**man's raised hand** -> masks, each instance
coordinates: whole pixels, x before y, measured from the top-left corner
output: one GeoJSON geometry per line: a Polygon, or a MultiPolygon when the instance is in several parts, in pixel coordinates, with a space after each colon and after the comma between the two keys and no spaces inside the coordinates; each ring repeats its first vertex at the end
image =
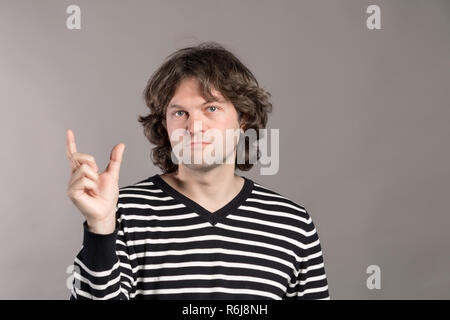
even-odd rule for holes
{"type": "Polygon", "coordinates": [[[85,217],[90,231],[101,234],[108,234],[114,232],[116,221],[116,208],[119,192],[119,176],[123,153],[125,148],[123,143],[115,145],[110,154],[110,160],[108,165],[104,172],[99,172],[95,159],[92,155],[77,152],[74,135],[72,130],[68,129],[66,132],[67,156],[70,162],[71,175],[67,189],[67,195],[85,217]]]}

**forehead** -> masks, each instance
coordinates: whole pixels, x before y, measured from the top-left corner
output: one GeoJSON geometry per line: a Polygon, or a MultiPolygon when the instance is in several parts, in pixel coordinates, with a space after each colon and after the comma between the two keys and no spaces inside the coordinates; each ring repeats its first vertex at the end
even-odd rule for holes
{"type": "Polygon", "coordinates": [[[211,92],[215,99],[210,100],[203,96],[200,88],[198,80],[194,78],[186,79],[181,81],[176,90],[172,98],[169,103],[169,108],[175,106],[182,106],[185,101],[190,101],[194,104],[203,103],[214,101],[226,103],[226,101],[220,91],[211,88],[211,92]]]}

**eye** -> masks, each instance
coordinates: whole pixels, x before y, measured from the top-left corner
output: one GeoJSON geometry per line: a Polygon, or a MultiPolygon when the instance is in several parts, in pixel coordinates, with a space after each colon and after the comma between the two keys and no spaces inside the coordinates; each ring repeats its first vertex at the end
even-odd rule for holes
{"type": "Polygon", "coordinates": [[[173,114],[176,116],[177,116],[179,112],[183,112],[185,111],[177,110],[179,111],[175,111],[173,114]]]}
{"type": "Polygon", "coordinates": [[[215,109],[211,112],[213,112],[219,108],[215,106],[210,106],[209,105],[208,110],[210,110],[210,108],[214,108],[215,109]]]}

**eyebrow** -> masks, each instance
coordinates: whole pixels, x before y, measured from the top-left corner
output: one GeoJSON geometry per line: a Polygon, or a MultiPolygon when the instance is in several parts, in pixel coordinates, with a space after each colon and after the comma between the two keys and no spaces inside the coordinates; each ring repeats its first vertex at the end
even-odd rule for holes
{"type": "MultiPolygon", "coordinates": [[[[203,105],[213,102],[223,103],[227,101],[224,100],[214,99],[213,100],[209,100],[203,103],[202,105],[203,105]]],[[[170,104],[168,107],[168,109],[175,108],[183,108],[183,106],[176,104],[170,104]]]]}

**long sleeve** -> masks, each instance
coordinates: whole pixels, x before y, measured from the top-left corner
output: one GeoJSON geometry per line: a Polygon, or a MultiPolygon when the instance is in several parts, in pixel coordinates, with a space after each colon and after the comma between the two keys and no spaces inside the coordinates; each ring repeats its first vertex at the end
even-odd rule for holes
{"type": "Polygon", "coordinates": [[[306,213],[307,219],[305,230],[307,234],[303,239],[304,248],[300,248],[300,262],[297,270],[294,279],[291,279],[286,296],[286,300],[329,300],[330,298],[328,287],[328,282],[325,269],[324,260],[318,233],[312,220],[307,211],[306,213]]]}
{"type": "Polygon", "coordinates": [[[104,235],[91,232],[88,228],[87,221],[84,221],[83,226],[84,231],[82,248],[75,258],[74,263],[73,280],[70,300],[129,300],[135,281],[133,270],[129,259],[130,251],[123,231],[125,222],[120,218],[121,210],[120,207],[116,212],[116,227],[113,233],[104,235]]]}

